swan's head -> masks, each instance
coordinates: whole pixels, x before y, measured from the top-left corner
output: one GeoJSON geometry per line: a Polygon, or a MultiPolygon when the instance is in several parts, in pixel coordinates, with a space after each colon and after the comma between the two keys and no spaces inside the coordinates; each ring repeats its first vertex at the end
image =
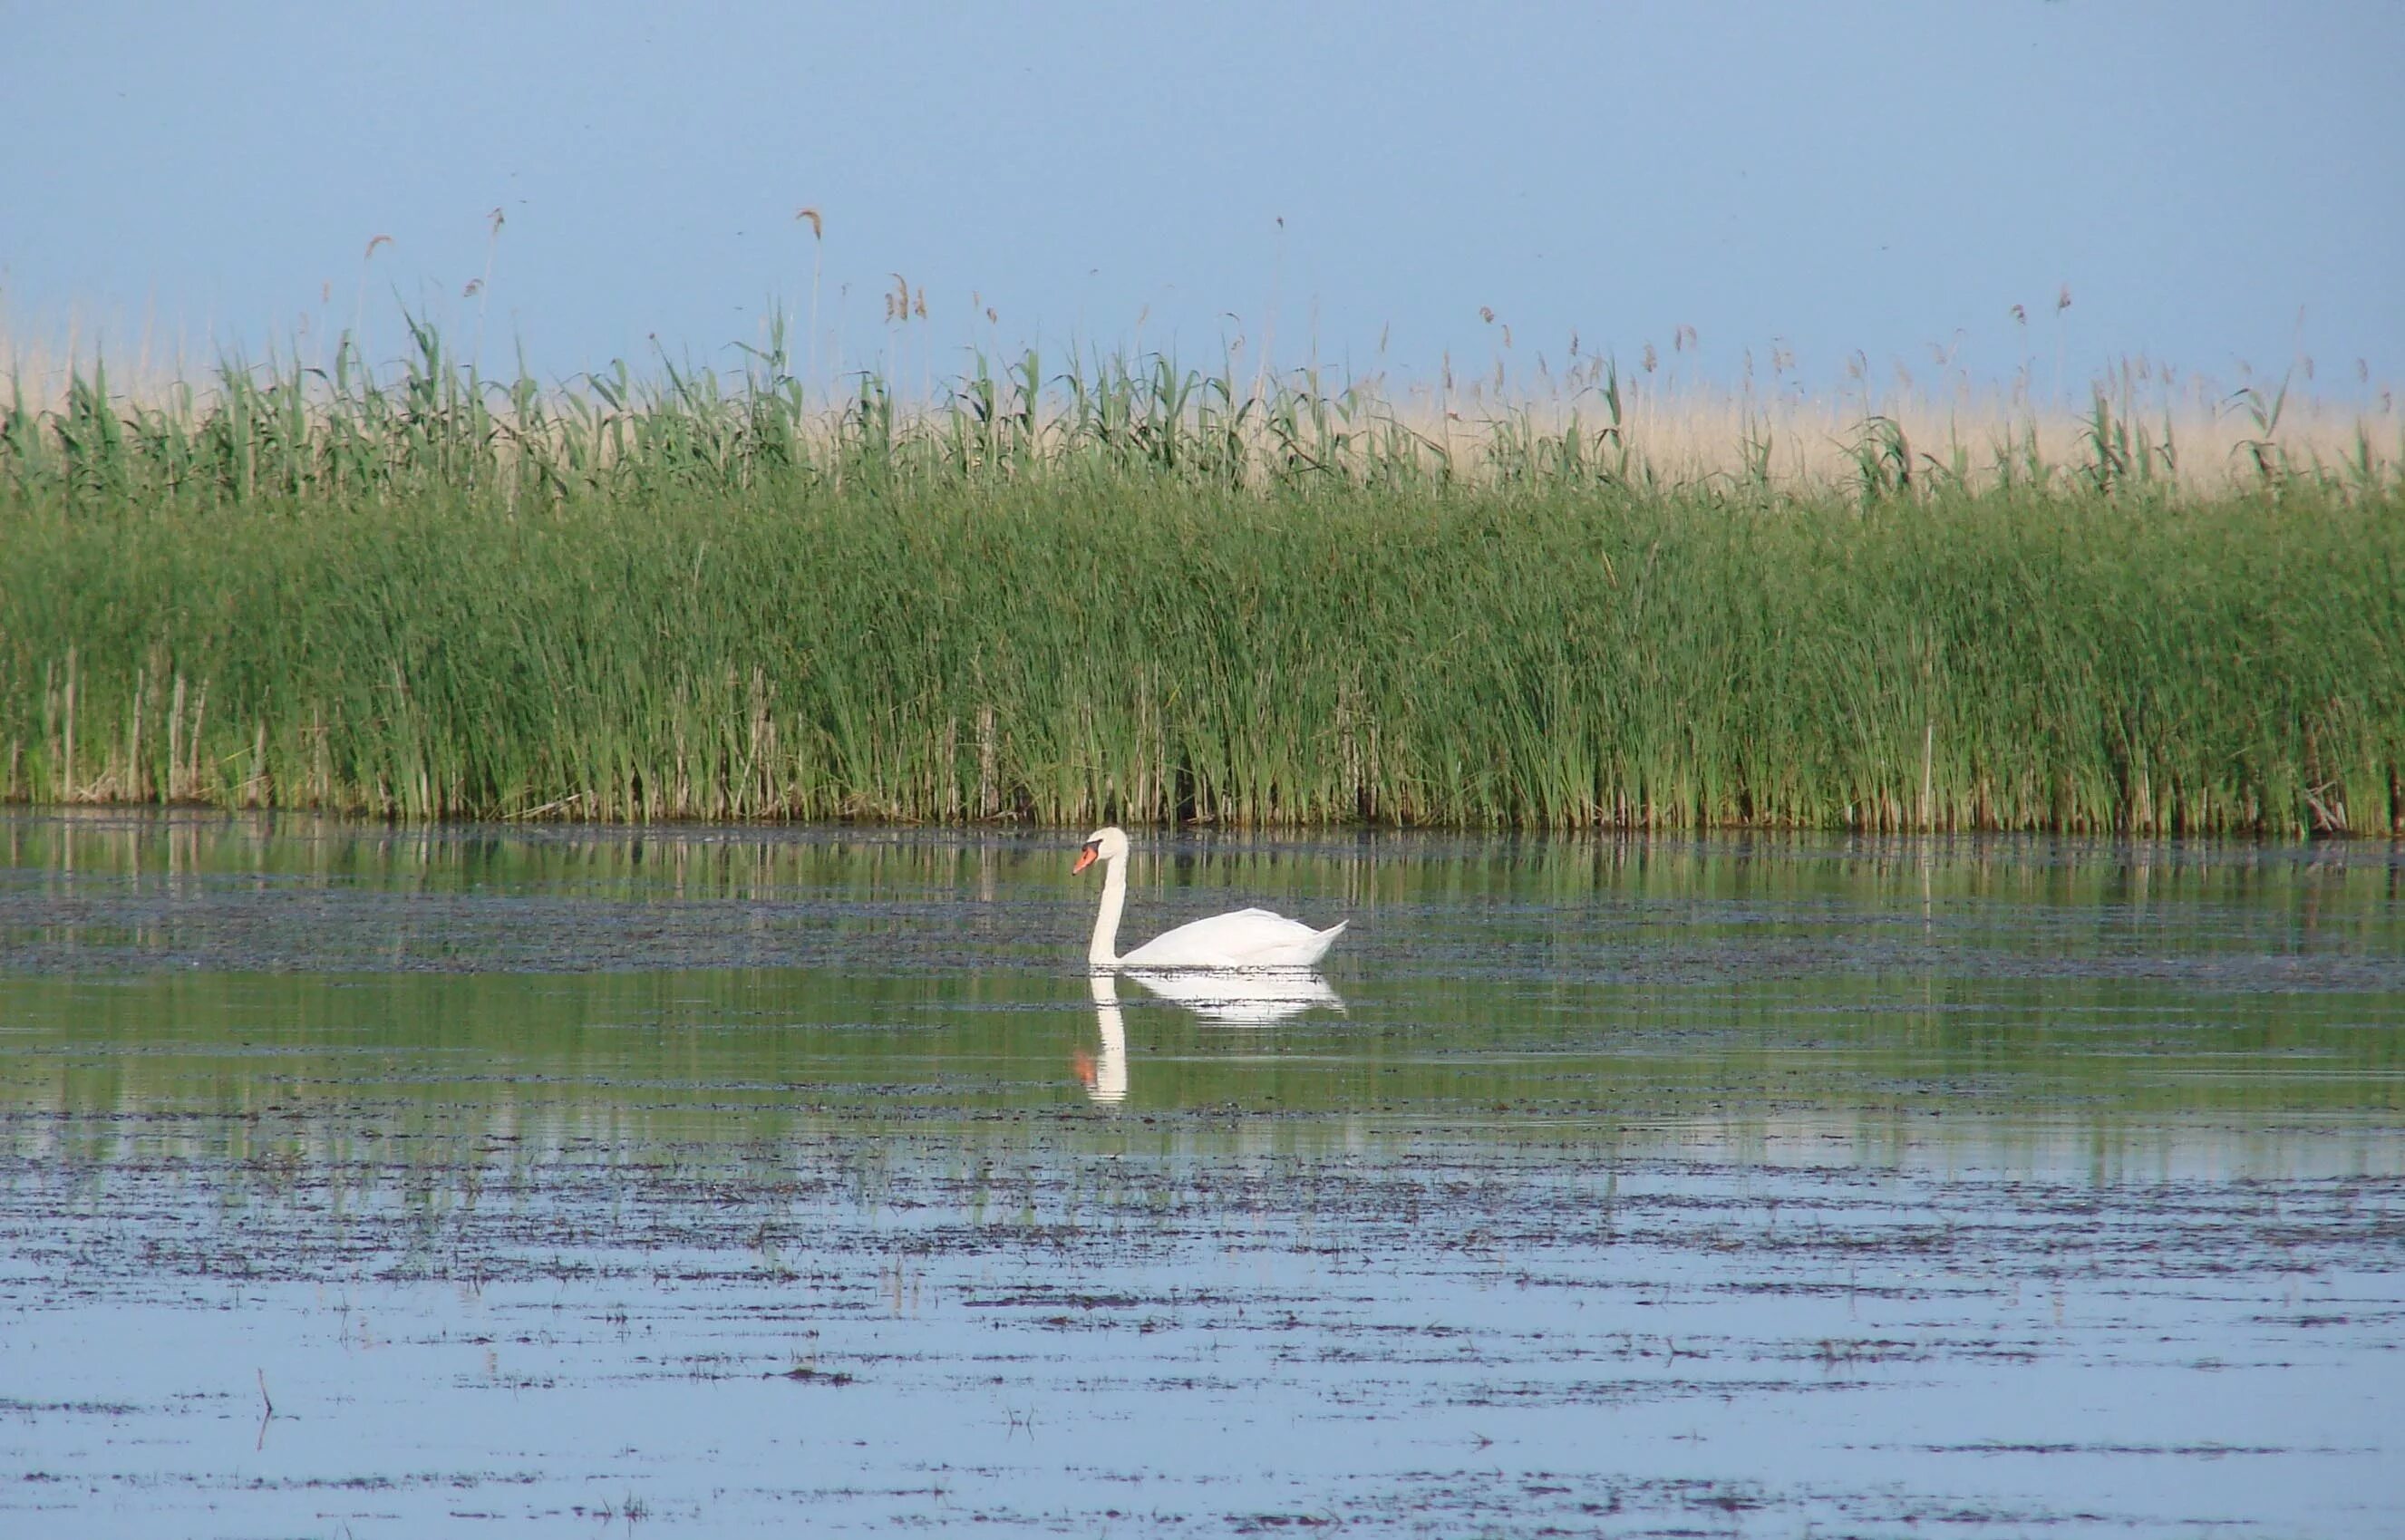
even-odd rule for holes
{"type": "Polygon", "coordinates": [[[1073,867],[1073,875],[1080,873],[1098,861],[1110,861],[1125,859],[1129,851],[1128,838],[1123,831],[1115,826],[1100,829],[1088,836],[1073,867]]]}

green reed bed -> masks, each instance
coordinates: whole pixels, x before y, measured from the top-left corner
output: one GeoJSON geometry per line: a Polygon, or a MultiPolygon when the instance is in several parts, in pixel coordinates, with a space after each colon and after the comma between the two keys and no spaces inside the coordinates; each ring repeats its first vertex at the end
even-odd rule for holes
{"type": "Polygon", "coordinates": [[[1358,397],[1101,364],[1048,397],[1037,360],[1016,380],[972,375],[941,410],[901,415],[873,380],[838,413],[815,414],[770,355],[749,381],[612,379],[557,395],[468,381],[424,334],[425,357],[396,388],[354,374],[231,373],[207,401],[130,408],[94,378],[57,410],[0,417],[0,796],[46,802],[192,800],[431,817],[1020,819],[1048,822],[2073,829],[2164,833],[2389,832],[2405,817],[2405,495],[2377,465],[2308,472],[2267,460],[2252,482],[2214,493],[2042,466],[1988,484],[1922,467],[1819,488],[1653,476],[1598,394],[1592,417],[1507,425],[1461,455],[1358,397]]]}

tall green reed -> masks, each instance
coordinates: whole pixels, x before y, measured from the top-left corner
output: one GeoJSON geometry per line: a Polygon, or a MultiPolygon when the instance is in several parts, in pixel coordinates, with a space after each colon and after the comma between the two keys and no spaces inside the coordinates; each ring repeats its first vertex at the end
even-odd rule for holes
{"type": "Polygon", "coordinates": [[[949,496],[851,492],[632,497],[513,516],[459,497],[348,508],[274,504],[77,519],[12,508],[0,601],[0,743],[7,795],[47,801],[151,799],[342,807],[398,816],[736,817],[1684,827],[1705,824],[2289,833],[2390,828],[2405,747],[2398,509],[2299,496],[2189,507],[1992,494],[1918,501],[1750,502],[1701,494],[1252,492],[1068,478],[949,496]]]}
{"type": "Polygon", "coordinates": [[[941,403],[907,410],[872,375],[834,404],[803,390],[773,333],[733,380],[680,366],[614,371],[562,391],[482,379],[416,324],[404,367],[380,382],[345,347],[322,374],[277,358],[139,405],[114,397],[96,367],[48,412],[15,399],[0,428],[0,795],[49,802],[150,800],[341,808],[397,817],[763,818],[1673,828],[1707,825],[2298,833],[2393,830],[2405,811],[2405,497],[2374,449],[2360,467],[2296,459],[2208,497],[2180,483],[2120,406],[2099,398],[2080,460],[2055,466],[2015,439],[1976,485],[1959,439],[1941,459],[1875,416],[1850,441],[1855,475],[1830,486],[1778,486],[1765,471],[1676,482],[1649,463],[1613,376],[1567,413],[1504,413],[1450,446],[1364,389],[1188,371],[1167,358],[978,361],[941,403]]]}

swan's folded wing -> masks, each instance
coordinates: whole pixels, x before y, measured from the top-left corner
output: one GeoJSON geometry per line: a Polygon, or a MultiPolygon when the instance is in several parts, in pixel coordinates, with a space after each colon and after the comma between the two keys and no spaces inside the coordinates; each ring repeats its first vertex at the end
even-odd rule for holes
{"type": "Polygon", "coordinates": [[[1324,953],[1320,931],[1265,909],[1250,908],[1194,921],[1168,931],[1120,958],[1122,963],[1168,967],[1235,967],[1285,965],[1297,953],[1315,945],[1324,953]]]}

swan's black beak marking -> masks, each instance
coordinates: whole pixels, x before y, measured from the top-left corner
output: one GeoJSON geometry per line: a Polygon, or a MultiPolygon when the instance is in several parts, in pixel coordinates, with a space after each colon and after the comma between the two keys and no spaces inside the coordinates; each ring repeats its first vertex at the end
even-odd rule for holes
{"type": "Polygon", "coordinates": [[[1097,860],[1099,853],[1099,842],[1088,842],[1083,846],[1072,870],[1072,875],[1080,874],[1097,860]]]}

